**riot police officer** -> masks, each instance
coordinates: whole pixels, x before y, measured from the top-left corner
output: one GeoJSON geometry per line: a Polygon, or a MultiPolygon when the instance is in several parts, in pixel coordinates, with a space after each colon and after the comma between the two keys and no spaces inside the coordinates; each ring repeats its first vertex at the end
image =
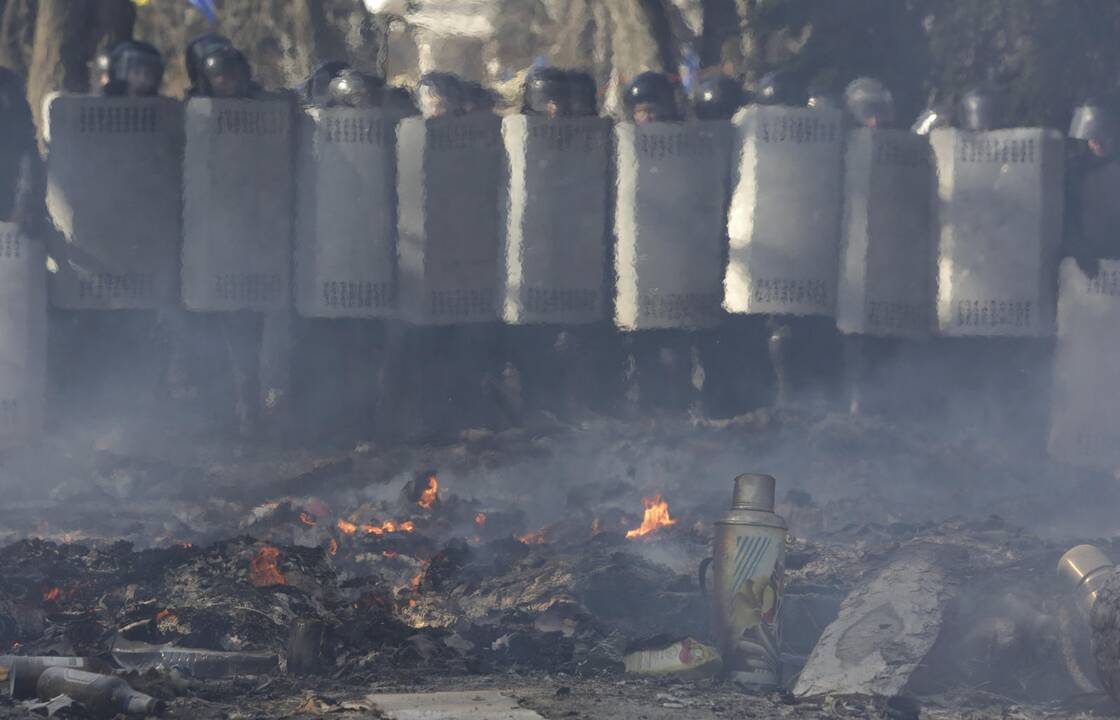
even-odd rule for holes
{"type": "Polygon", "coordinates": [[[340,71],[329,83],[326,96],[328,107],[370,108],[381,106],[384,89],[384,81],[379,77],[357,71],[351,68],[347,68],[340,71]]]}
{"type": "Polygon", "coordinates": [[[674,86],[667,76],[662,73],[646,71],[635,77],[625,89],[624,104],[629,119],[637,125],[659,122],[672,122],[680,119],[677,107],[674,86]]]}
{"type": "Polygon", "coordinates": [[[330,83],[343,72],[350,69],[350,65],[344,61],[332,60],[321,63],[315,67],[307,79],[296,89],[298,94],[303,102],[310,105],[325,105],[328,101],[330,83]]]}
{"type": "Polygon", "coordinates": [[[861,77],[852,81],[844,91],[844,104],[850,119],[860,126],[873,129],[893,126],[895,109],[893,96],[889,89],[878,80],[868,77],[861,77]]]}
{"type": "MultiPolygon", "coordinates": [[[[850,414],[859,414],[875,366],[881,364],[884,359],[895,354],[898,344],[896,340],[856,334],[845,334],[843,338],[844,364],[850,414]]],[[[879,80],[869,77],[859,77],[849,83],[844,92],[844,107],[850,123],[855,126],[873,130],[890,127],[894,121],[894,99],[889,89],[879,80]]]]}
{"type": "Polygon", "coordinates": [[[934,129],[952,127],[952,112],[951,107],[944,104],[936,104],[922,111],[911,126],[910,131],[915,134],[922,135],[929,135],[934,129]]]}
{"type": "Polygon", "coordinates": [[[998,129],[1005,126],[1005,99],[1002,93],[989,86],[977,86],[966,92],[961,98],[958,109],[958,124],[961,129],[971,131],[985,131],[998,129]]]}
{"type": "Polygon", "coordinates": [[[90,93],[98,95],[104,94],[104,89],[111,82],[110,59],[110,49],[104,49],[95,54],[89,65],[90,71],[90,93]]]}
{"type": "Polygon", "coordinates": [[[109,59],[111,81],[101,90],[105,96],[151,97],[158,95],[164,71],[164,63],[161,55],[155,47],[147,43],[135,41],[126,41],[117,45],[110,54],[109,59]]]}
{"type": "Polygon", "coordinates": [[[693,110],[698,120],[729,120],[745,102],[745,98],[743,90],[739,83],[726,75],[718,74],[699,83],[693,95],[693,110]]]}
{"type": "Polygon", "coordinates": [[[801,106],[805,101],[805,93],[801,79],[794,71],[786,68],[781,68],[764,75],[759,82],[754,98],[755,102],[762,105],[801,106]]]}
{"type": "Polygon", "coordinates": [[[464,111],[465,102],[463,85],[459,78],[450,73],[440,72],[430,72],[423,75],[417,85],[416,94],[421,114],[426,118],[461,115],[464,111]]]}
{"type": "Polygon", "coordinates": [[[1090,99],[1076,108],[1071,121],[1069,137],[1074,146],[1067,167],[1067,189],[1064,255],[1074,258],[1083,272],[1093,278],[1098,273],[1100,259],[1120,257],[1120,243],[1117,239],[1117,229],[1120,225],[1120,205],[1115,201],[1120,189],[1120,164],[1117,157],[1117,145],[1120,133],[1114,104],[1102,99],[1090,99]]]}
{"type": "Polygon", "coordinates": [[[567,94],[569,103],[567,112],[573,117],[589,117],[598,115],[597,89],[595,81],[588,72],[571,70],[563,74],[568,89],[567,94]]]}
{"type": "Polygon", "coordinates": [[[476,81],[462,81],[463,95],[463,114],[467,115],[476,114],[493,114],[497,105],[497,98],[494,92],[484,87],[476,81]]]}
{"type": "MultiPolygon", "coordinates": [[[[798,390],[828,386],[834,383],[841,353],[835,323],[829,317],[772,315],[766,318],[766,349],[772,373],[774,405],[780,408],[792,404],[795,385],[798,390]]],[[[803,72],[784,66],[761,77],[755,95],[755,102],[764,106],[803,107],[823,111],[841,109],[843,101],[837,92],[838,76],[832,68],[821,71],[806,88],[803,72]]],[[[744,327],[742,334],[754,333],[754,328],[744,327]]]]}
{"type": "MultiPolygon", "coordinates": [[[[214,324],[228,355],[228,366],[233,382],[233,414],[243,437],[255,434],[260,425],[262,410],[275,417],[285,409],[290,389],[290,355],[292,318],[288,310],[264,313],[230,312],[184,321],[184,325],[202,325],[195,330],[202,338],[214,341],[214,324]]],[[[273,96],[253,81],[251,68],[245,55],[224,37],[208,34],[192,41],[187,50],[188,75],[193,75],[191,95],[217,99],[265,99],[273,96]]],[[[193,352],[195,348],[179,347],[180,352],[193,352]]],[[[197,358],[191,365],[197,369],[199,363],[197,358]]],[[[205,378],[200,385],[208,384],[205,378]]]]}
{"type": "Polygon", "coordinates": [[[382,107],[388,111],[395,113],[402,117],[408,117],[417,115],[420,111],[416,104],[412,94],[406,87],[392,86],[384,89],[382,100],[382,107]]]}
{"type": "Polygon", "coordinates": [[[817,110],[830,109],[844,109],[844,93],[839,90],[840,81],[837,72],[831,68],[817,74],[809,84],[807,94],[806,107],[817,110]]]}
{"type": "Polygon", "coordinates": [[[570,114],[572,85],[564,72],[553,67],[540,67],[532,70],[527,77],[523,91],[522,113],[528,115],[539,115],[555,118],[570,114]]]}
{"type": "Polygon", "coordinates": [[[23,82],[15,72],[5,67],[0,67],[0,123],[4,131],[0,134],[0,220],[17,224],[29,238],[38,238],[45,215],[45,185],[40,156],[38,152],[34,122],[23,82]]]}
{"type": "Polygon", "coordinates": [[[187,44],[184,55],[184,64],[190,85],[187,92],[188,97],[205,95],[202,84],[202,64],[207,55],[219,48],[226,47],[232,47],[232,42],[227,38],[216,33],[205,33],[192,38],[187,44]]]}
{"type": "Polygon", "coordinates": [[[202,61],[199,79],[199,88],[203,96],[228,99],[237,98],[251,98],[259,94],[261,90],[253,81],[249,63],[241,51],[231,46],[216,47],[206,54],[202,61]]]}

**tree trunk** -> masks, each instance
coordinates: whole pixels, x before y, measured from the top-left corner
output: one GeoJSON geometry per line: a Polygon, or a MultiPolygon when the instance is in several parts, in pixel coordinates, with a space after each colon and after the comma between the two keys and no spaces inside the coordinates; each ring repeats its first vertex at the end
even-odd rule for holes
{"type": "Polygon", "coordinates": [[[3,5],[3,12],[0,16],[0,64],[13,70],[25,78],[30,64],[38,0],[4,0],[3,5]]]}
{"type": "Polygon", "coordinates": [[[42,128],[42,100],[48,93],[58,90],[75,93],[87,92],[89,88],[89,60],[99,48],[112,46],[131,37],[135,13],[132,0],[40,0],[35,24],[33,49],[28,76],[28,95],[38,128],[42,128]]]}

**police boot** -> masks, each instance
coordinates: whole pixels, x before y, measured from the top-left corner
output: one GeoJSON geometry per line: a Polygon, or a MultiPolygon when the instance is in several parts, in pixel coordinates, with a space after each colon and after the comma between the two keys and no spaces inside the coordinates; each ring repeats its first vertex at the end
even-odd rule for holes
{"type": "Polygon", "coordinates": [[[692,391],[692,399],[689,405],[689,414],[695,417],[707,417],[709,414],[703,403],[705,385],[707,377],[698,345],[694,342],[690,349],[690,384],[692,391]]]}
{"type": "Polygon", "coordinates": [[[771,365],[773,369],[776,389],[774,406],[781,409],[787,408],[789,403],[789,343],[792,332],[788,324],[776,323],[772,325],[768,348],[771,365]]]}
{"type": "Polygon", "coordinates": [[[868,371],[868,363],[867,350],[863,338],[858,336],[843,336],[844,366],[850,416],[856,416],[861,413],[862,407],[864,386],[868,371]]]}

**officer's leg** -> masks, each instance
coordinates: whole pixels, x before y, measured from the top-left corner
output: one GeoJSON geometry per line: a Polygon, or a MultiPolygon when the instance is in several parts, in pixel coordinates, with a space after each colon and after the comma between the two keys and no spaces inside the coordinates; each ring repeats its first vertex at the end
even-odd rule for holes
{"type": "Polygon", "coordinates": [[[774,387],[774,406],[780,409],[788,408],[790,397],[790,343],[792,331],[787,318],[776,316],[770,319],[768,326],[770,333],[768,340],[768,348],[770,363],[773,371],[774,387]]]}
{"type": "Polygon", "coordinates": [[[843,335],[844,369],[848,401],[848,410],[851,415],[857,415],[861,413],[864,393],[864,385],[868,378],[870,363],[866,338],[860,335],[843,335]]]}
{"type": "Polygon", "coordinates": [[[288,310],[264,313],[261,322],[261,334],[257,391],[259,395],[257,402],[258,412],[262,419],[276,429],[288,410],[291,396],[293,332],[294,314],[288,310]]]}
{"type": "Polygon", "coordinates": [[[222,315],[221,330],[228,354],[233,383],[234,395],[233,410],[240,436],[248,438],[255,433],[259,416],[261,344],[264,320],[260,313],[248,312],[230,312],[222,315]]]}

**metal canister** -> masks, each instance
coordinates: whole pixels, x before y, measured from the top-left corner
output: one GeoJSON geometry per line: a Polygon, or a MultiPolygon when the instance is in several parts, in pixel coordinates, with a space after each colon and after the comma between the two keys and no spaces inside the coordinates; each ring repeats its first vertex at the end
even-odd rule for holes
{"type": "Polygon", "coordinates": [[[744,684],[761,687],[774,687],[781,683],[780,648],[780,616],[782,599],[785,551],[788,528],[785,520],[774,512],[775,478],[766,475],[744,474],[735,479],[732,509],[715,523],[713,558],[714,577],[710,594],[712,603],[712,629],[723,656],[724,667],[731,679],[744,684]]]}
{"type": "Polygon", "coordinates": [[[1079,545],[1067,551],[1060,559],[1058,565],[1058,573],[1062,583],[1075,592],[1079,609],[1087,616],[1096,600],[1099,589],[1115,568],[1112,562],[1098,547],[1091,545],[1079,545]]]}

